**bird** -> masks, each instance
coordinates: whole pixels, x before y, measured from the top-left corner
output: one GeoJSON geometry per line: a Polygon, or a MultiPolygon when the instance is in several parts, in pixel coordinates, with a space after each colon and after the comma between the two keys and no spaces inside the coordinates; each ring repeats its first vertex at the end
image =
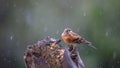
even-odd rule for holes
{"type": "Polygon", "coordinates": [[[93,46],[91,42],[88,41],[84,38],[78,34],[74,32],[69,28],[65,28],[62,34],[61,35],[62,38],[64,42],[71,46],[75,46],[77,44],[82,44],[80,43],[85,44],[95,49],[97,48],[93,46]]]}

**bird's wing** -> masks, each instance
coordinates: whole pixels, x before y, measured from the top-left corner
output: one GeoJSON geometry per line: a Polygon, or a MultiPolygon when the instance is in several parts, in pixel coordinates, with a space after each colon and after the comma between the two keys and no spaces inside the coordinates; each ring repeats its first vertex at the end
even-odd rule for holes
{"type": "Polygon", "coordinates": [[[71,30],[69,34],[73,37],[80,38],[81,36],[77,34],[72,31],[71,30]]]}

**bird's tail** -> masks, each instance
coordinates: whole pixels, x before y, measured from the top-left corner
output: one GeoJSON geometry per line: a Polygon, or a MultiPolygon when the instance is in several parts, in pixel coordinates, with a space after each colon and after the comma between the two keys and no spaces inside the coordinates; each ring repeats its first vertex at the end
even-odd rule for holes
{"type": "Polygon", "coordinates": [[[95,49],[98,49],[96,47],[92,45],[92,43],[86,40],[82,43],[84,44],[88,44],[86,45],[89,46],[95,49]]]}

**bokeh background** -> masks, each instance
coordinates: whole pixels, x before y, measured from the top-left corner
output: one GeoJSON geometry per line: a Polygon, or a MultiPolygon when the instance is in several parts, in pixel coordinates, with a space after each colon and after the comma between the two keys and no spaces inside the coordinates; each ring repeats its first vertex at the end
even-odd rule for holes
{"type": "MultiPolygon", "coordinates": [[[[27,45],[36,43],[39,40],[44,38],[48,36],[50,36],[54,38],[60,38],[60,36],[63,30],[67,27],[71,28],[74,32],[76,32],[85,38],[93,43],[93,44],[97,49],[97,50],[81,44],[82,45],[78,46],[81,57],[86,67],[87,68],[120,68],[120,43],[119,45],[120,39],[120,0],[0,0],[0,68],[25,68],[25,66],[23,58],[24,51],[26,50],[27,45]]],[[[64,42],[60,43],[63,44],[67,46],[64,42]]]]}

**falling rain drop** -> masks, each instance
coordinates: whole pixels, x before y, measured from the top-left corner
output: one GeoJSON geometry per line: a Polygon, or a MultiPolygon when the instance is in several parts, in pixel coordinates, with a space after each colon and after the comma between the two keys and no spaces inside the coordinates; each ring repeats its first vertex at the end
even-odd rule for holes
{"type": "Polygon", "coordinates": [[[107,30],[105,33],[106,38],[107,36],[108,38],[108,34],[109,34],[107,30]]]}
{"type": "Polygon", "coordinates": [[[114,53],[113,51],[113,59],[116,59],[116,55],[117,56],[115,51],[114,53]]]}
{"type": "Polygon", "coordinates": [[[13,40],[13,36],[10,36],[10,40],[13,40]]]}
{"type": "Polygon", "coordinates": [[[84,11],[83,16],[86,16],[86,12],[85,13],[84,11]]]}

